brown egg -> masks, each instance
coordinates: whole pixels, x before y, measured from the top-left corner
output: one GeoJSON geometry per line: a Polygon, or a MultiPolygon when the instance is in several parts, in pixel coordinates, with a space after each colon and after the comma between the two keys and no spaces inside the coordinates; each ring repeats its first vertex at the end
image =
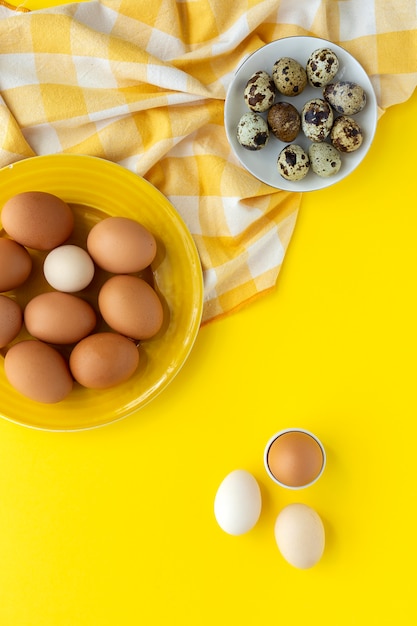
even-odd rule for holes
{"type": "Polygon", "coordinates": [[[28,191],[15,195],[4,204],[1,215],[3,227],[8,235],[23,245],[36,250],[50,250],[61,244],[71,235],[74,225],[74,216],[68,204],[53,194],[37,191],[28,191]]]}
{"type": "Polygon", "coordinates": [[[132,275],[116,275],[107,280],[99,291],[98,300],[98,306],[105,322],[114,330],[123,335],[136,339],[147,339],[153,337],[161,328],[163,321],[163,308],[160,300],[154,289],[144,280],[132,275]]]}
{"type": "Polygon", "coordinates": [[[73,376],[78,383],[85,387],[95,389],[106,389],[119,384],[129,379],[136,370],[139,362],[139,351],[133,342],[127,338],[116,333],[108,332],[99,332],[91,335],[81,340],[74,348],[70,356],[69,366],[73,376]]]}
{"type": "Polygon", "coordinates": [[[69,395],[73,386],[73,380],[66,362],[63,357],[57,350],[43,342],[35,340],[26,340],[15,344],[7,351],[4,362],[5,374],[8,381],[18,392],[30,399],[38,402],[50,404],[60,402],[69,395]]]}
{"type": "Polygon", "coordinates": [[[126,274],[140,271],[152,263],[156,254],[156,241],[152,233],[137,221],[123,217],[109,217],[94,225],[88,234],[87,243],[88,252],[98,266],[107,271],[118,274],[126,274]]]}
{"type": "Polygon", "coordinates": [[[22,310],[17,302],[6,296],[0,294],[0,348],[5,346],[16,338],[20,331],[22,326],[23,320],[22,310]]]}
{"type": "Polygon", "coordinates": [[[28,251],[21,245],[12,239],[0,238],[0,292],[8,291],[17,288],[25,282],[31,273],[32,267],[32,259],[28,251]]]}
{"type": "Polygon", "coordinates": [[[95,312],[92,306],[80,297],[71,294],[55,291],[42,293],[34,297],[26,306],[24,312],[24,322],[29,333],[34,337],[49,343],[58,344],[67,344],[76,343],[93,331],[97,321],[95,312]]]}
{"type": "Polygon", "coordinates": [[[320,474],[324,466],[324,458],[322,449],[318,442],[313,436],[306,432],[298,430],[289,430],[278,435],[270,444],[266,453],[266,463],[269,470],[274,478],[285,486],[296,488],[304,487],[315,481],[320,474]]]}
{"type": "Polygon", "coordinates": [[[278,102],[269,109],[267,116],[267,121],[270,128],[275,137],[284,142],[289,143],[295,140],[301,128],[301,119],[298,110],[291,104],[287,102],[278,102]]]}

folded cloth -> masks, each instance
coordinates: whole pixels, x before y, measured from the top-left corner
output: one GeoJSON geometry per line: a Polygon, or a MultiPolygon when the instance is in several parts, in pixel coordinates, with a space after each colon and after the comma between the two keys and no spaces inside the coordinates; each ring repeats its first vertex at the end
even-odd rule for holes
{"type": "Polygon", "coordinates": [[[34,155],[61,153],[89,154],[113,161],[150,181],[168,198],[185,221],[198,248],[204,275],[204,323],[234,311],[237,307],[274,287],[296,223],[301,194],[276,190],[260,182],[244,170],[232,154],[225,135],[223,114],[226,92],[237,66],[253,51],[275,39],[296,35],[318,36],[342,45],[364,66],[373,83],[381,113],[389,106],[409,99],[417,82],[417,31],[415,1],[309,0],[232,0],[103,0],[69,4],[32,12],[25,11],[23,2],[18,13],[0,1],[0,100],[0,167],[34,155]]]}

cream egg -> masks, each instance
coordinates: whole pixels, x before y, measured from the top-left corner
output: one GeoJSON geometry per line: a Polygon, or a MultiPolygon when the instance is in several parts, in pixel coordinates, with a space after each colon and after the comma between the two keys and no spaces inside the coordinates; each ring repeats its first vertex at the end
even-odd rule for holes
{"type": "Polygon", "coordinates": [[[90,284],[94,276],[95,271],[94,262],[86,251],[81,247],[74,245],[62,245],[49,252],[45,259],[43,267],[44,275],[47,281],[53,288],[63,292],[74,292],[81,291],[90,284]]]}
{"type": "Polygon", "coordinates": [[[324,552],[325,544],[325,529],[322,521],[318,513],[308,505],[301,503],[292,503],[283,508],[276,519],[274,530],[275,537],[278,548],[283,557],[288,563],[297,568],[305,570],[311,568],[319,562],[324,552]]]}

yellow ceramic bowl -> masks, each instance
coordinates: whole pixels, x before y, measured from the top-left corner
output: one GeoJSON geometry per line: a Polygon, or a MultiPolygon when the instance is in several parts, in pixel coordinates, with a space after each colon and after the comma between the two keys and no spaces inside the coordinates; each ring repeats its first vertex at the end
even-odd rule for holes
{"type": "MultiPolygon", "coordinates": [[[[28,427],[58,431],[85,429],[105,425],[130,415],[150,401],[172,381],[190,353],[200,325],[203,299],[203,287],[201,267],[196,247],[186,226],[174,208],[162,194],[144,179],[113,163],[95,157],[72,155],[54,155],[35,157],[21,161],[0,170],[0,209],[9,198],[21,192],[32,190],[44,191],[57,195],[71,205],[75,215],[75,230],[69,242],[84,246],[87,233],[96,222],[108,216],[123,216],[138,220],[156,236],[159,251],[152,267],[154,285],[162,300],[165,311],[165,323],[160,332],[150,340],[141,342],[141,361],[137,373],[126,383],[107,390],[89,390],[76,385],[68,398],[57,404],[41,404],[28,399],[9,386],[4,373],[4,360],[0,357],[0,416],[28,427]]],[[[34,253],[34,269],[25,286],[8,293],[24,306],[31,296],[39,292],[43,279],[41,270],[42,254],[34,253]]],[[[94,282],[82,294],[88,300],[93,301],[96,296],[94,282]]]]}

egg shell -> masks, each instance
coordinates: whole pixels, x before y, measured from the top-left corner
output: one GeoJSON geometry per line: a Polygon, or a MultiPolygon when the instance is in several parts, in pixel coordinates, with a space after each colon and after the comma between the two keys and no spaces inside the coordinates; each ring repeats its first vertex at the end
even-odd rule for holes
{"type": "Polygon", "coordinates": [[[272,77],[276,87],[280,93],[290,97],[296,96],[302,93],[307,84],[307,76],[306,71],[300,63],[291,57],[282,57],[274,63],[272,71],[272,77]]]}
{"type": "Polygon", "coordinates": [[[74,245],[63,245],[57,247],[48,253],[44,261],[43,269],[44,275],[48,283],[54,288],[61,291],[71,293],[83,290],[90,284],[94,276],[95,268],[93,261],[87,252],[81,247],[74,245]]]}
{"type": "Polygon", "coordinates": [[[286,143],[294,141],[298,134],[301,128],[301,120],[300,115],[296,108],[290,103],[284,102],[280,102],[275,104],[268,110],[267,121],[273,135],[281,141],[286,143]]]}
{"type": "Polygon", "coordinates": [[[293,503],[286,506],[279,514],[275,523],[274,532],[277,545],[280,552],[286,561],[290,564],[299,569],[309,569],[319,562],[324,552],[325,544],[325,531],[323,523],[320,517],[316,511],[307,505],[302,503],[293,503]]]}
{"type": "Polygon", "coordinates": [[[272,78],[265,70],[259,70],[252,75],[247,82],[244,91],[244,99],[249,109],[256,112],[263,112],[268,110],[273,103],[275,98],[276,88],[272,78]]]}
{"type": "Polygon", "coordinates": [[[309,148],[309,155],[311,168],[314,173],[324,178],[327,178],[338,173],[342,165],[342,162],[340,154],[331,144],[324,142],[320,143],[312,143],[309,148]]]}
{"type": "Polygon", "coordinates": [[[108,272],[116,273],[132,273],[141,271],[152,263],[156,255],[157,245],[154,235],[142,224],[129,218],[121,217],[109,217],[94,225],[87,236],[87,250],[97,265],[108,272]]]}
{"type": "Polygon", "coordinates": [[[352,117],[346,116],[339,116],[334,122],[330,135],[330,139],[333,146],[339,151],[343,153],[348,153],[353,152],[359,149],[363,142],[363,133],[361,127],[352,117]]]}
{"type": "Polygon", "coordinates": [[[346,115],[353,115],[358,113],[366,106],[366,96],[365,92],[361,86],[353,82],[347,81],[339,81],[328,85],[323,90],[323,97],[338,113],[346,115]]]}
{"type": "Polygon", "coordinates": [[[162,304],[155,290],[144,280],[132,275],[115,275],[108,279],[101,288],[98,295],[98,305],[103,318],[110,328],[125,336],[139,340],[151,338],[159,331],[162,325],[164,316],[162,304]]]}
{"type": "Polygon", "coordinates": [[[336,75],[339,69],[339,60],[335,52],[329,48],[325,47],[313,51],[307,60],[306,69],[308,80],[312,87],[320,88],[328,84],[336,75]]]}
{"type": "Polygon", "coordinates": [[[300,488],[312,484],[320,475],[324,468],[325,458],[322,448],[316,439],[308,432],[297,429],[290,429],[279,433],[268,443],[266,453],[266,465],[267,469],[274,479],[284,486],[292,488],[300,488]]]}
{"type": "Polygon", "coordinates": [[[101,332],[90,335],[79,342],[71,352],[69,363],[70,369],[75,380],[84,387],[95,389],[106,389],[117,385],[129,379],[137,369],[139,362],[139,351],[135,344],[130,340],[116,333],[108,332],[101,332]]]}
{"type": "Polygon", "coordinates": [[[36,338],[52,344],[69,344],[77,342],[92,332],[96,325],[96,314],[92,306],[86,301],[76,295],[55,291],[39,294],[30,300],[24,310],[24,322],[29,333],[36,338]]]}
{"type": "Polygon", "coordinates": [[[9,297],[4,295],[0,295],[0,348],[5,346],[16,338],[22,328],[23,320],[23,316],[21,308],[17,302],[9,297]]]}
{"type": "Polygon", "coordinates": [[[306,137],[313,142],[322,142],[328,137],[332,127],[334,119],[333,112],[329,104],[324,100],[320,98],[316,98],[306,102],[303,107],[301,113],[301,127],[306,137]]]}
{"type": "Polygon", "coordinates": [[[26,248],[15,241],[7,238],[0,238],[0,292],[4,292],[15,289],[23,284],[28,278],[32,269],[32,259],[26,248]]]}
{"type": "Polygon", "coordinates": [[[269,140],[269,131],[267,123],[261,115],[253,112],[249,112],[242,115],[238,123],[237,130],[237,140],[246,150],[257,151],[265,147],[269,140]]]}
{"type": "Polygon", "coordinates": [[[72,233],[74,226],[74,216],[68,204],[58,197],[50,193],[38,191],[27,191],[16,195],[9,199],[3,206],[1,216],[3,227],[7,234],[21,244],[33,249],[47,251],[63,243],[72,233]]]}
{"type": "Polygon", "coordinates": [[[5,374],[8,381],[16,390],[29,399],[42,403],[51,404],[58,403],[67,397],[73,388],[73,380],[66,362],[62,355],[54,348],[38,340],[24,340],[13,345],[6,353],[4,363],[5,374]]]}
{"type": "Polygon", "coordinates": [[[277,165],[278,171],[282,177],[288,180],[295,181],[303,179],[308,173],[310,166],[309,157],[302,147],[296,144],[290,144],[282,149],[278,156],[277,165]]]}
{"type": "Polygon", "coordinates": [[[214,515],[219,526],[228,534],[238,536],[246,533],[252,529],[256,524],[260,516],[262,504],[261,492],[258,483],[253,475],[247,471],[242,469],[237,469],[228,474],[223,480],[219,486],[215,496],[214,505],[214,515]]]}

